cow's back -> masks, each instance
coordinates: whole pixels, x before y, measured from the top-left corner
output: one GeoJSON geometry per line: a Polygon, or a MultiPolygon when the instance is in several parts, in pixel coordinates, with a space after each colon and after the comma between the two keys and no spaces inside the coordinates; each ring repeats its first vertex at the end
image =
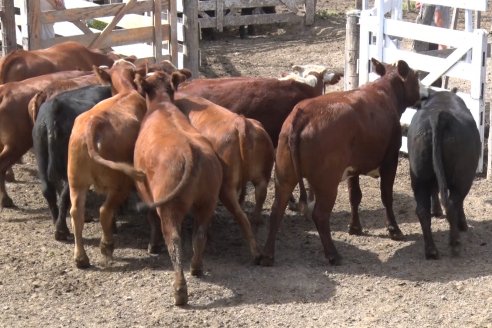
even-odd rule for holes
{"type": "Polygon", "coordinates": [[[260,122],[268,133],[274,145],[277,146],[278,138],[282,124],[297,103],[304,99],[314,97],[319,95],[314,88],[302,83],[291,80],[280,80],[273,78],[238,77],[236,78],[198,79],[187,82],[180,86],[180,91],[187,94],[199,96],[207,99],[234,112],[256,120],[260,122]]]}

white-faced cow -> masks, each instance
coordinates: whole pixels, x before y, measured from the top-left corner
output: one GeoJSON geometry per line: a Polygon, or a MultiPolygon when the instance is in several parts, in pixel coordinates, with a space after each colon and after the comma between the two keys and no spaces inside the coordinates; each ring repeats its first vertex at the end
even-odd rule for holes
{"type": "Polygon", "coordinates": [[[425,245],[425,258],[430,259],[437,259],[439,254],[432,237],[431,226],[431,206],[436,214],[440,212],[440,206],[437,195],[439,193],[446,212],[446,216],[450,226],[450,244],[453,255],[457,255],[459,248],[459,231],[465,231],[468,227],[463,207],[463,202],[472,185],[477,167],[481,147],[478,129],[472,115],[461,98],[453,92],[444,91],[431,94],[429,98],[416,113],[413,117],[408,132],[408,153],[409,157],[411,182],[417,205],[416,212],[422,228],[425,245]],[[433,205],[430,198],[434,200],[433,205]]]}
{"type": "Polygon", "coordinates": [[[373,58],[372,62],[381,78],[354,90],[343,92],[334,92],[299,102],[283,124],[276,155],[276,170],[275,199],[271,212],[269,232],[263,254],[261,265],[272,265],[276,235],[290,195],[296,184],[300,185],[300,208],[306,208],[306,192],[302,178],[307,179],[315,196],[314,210],[312,216],[320,236],[326,257],[331,264],[339,264],[340,257],[332,240],[329,219],[336,199],[338,186],[342,180],[348,179],[352,217],[350,228],[351,233],[360,234],[362,230],[358,214],[358,209],[362,196],[359,184],[359,174],[381,177],[381,196],[386,212],[386,224],[391,238],[398,239],[403,236],[396,222],[392,207],[393,195],[393,184],[396,173],[399,149],[401,144],[400,116],[407,107],[413,105],[420,99],[418,75],[402,60],[395,66],[385,66],[373,58]]]}
{"type": "MultiPolygon", "coordinates": [[[[135,168],[146,173],[146,181],[137,181],[136,186],[141,197],[150,208],[155,208],[160,219],[160,225],[174,269],[174,299],[176,305],[185,305],[188,300],[187,284],[183,272],[183,254],[181,236],[181,228],[184,217],[188,213],[192,214],[194,221],[193,238],[193,256],[191,260],[191,275],[198,276],[203,274],[203,254],[206,242],[207,230],[216,207],[222,179],[222,168],[220,162],[208,140],[199,133],[189,122],[187,118],[172,102],[174,92],[179,84],[189,76],[178,71],[169,75],[163,72],[158,72],[140,81],[141,89],[147,94],[147,106],[149,111],[144,120],[135,147],[135,168]]],[[[151,211],[148,215],[155,215],[155,211],[151,211]]]]}

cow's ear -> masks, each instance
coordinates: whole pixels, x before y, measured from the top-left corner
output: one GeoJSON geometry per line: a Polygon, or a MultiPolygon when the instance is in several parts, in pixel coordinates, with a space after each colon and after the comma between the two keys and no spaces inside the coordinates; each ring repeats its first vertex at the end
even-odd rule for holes
{"type": "Polygon", "coordinates": [[[145,96],[146,91],[148,86],[146,81],[144,77],[144,75],[142,75],[139,73],[138,73],[135,75],[134,82],[137,88],[137,90],[141,95],[145,96]]]}
{"type": "Polygon", "coordinates": [[[385,66],[379,61],[377,59],[373,58],[371,58],[371,61],[373,65],[374,69],[375,72],[380,76],[384,76],[386,72],[385,66]]]}
{"type": "Polygon", "coordinates": [[[111,77],[108,71],[109,69],[106,67],[99,67],[94,65],[93,68],[93,70],[101,84],[111,83],[111,77]]]}
{"type": "Polygon", "coordinates": [[[137,61],[137,57],[134,55],[129,55],[131,56],[127,56],[123,58],[125,60],[129,62],[134,63],[137,61]]]}
{"type": "MultiPolygon", "coordinates": [[[[178,85],[187,80],[187,75],[183,74],[180,69],[180,71],[173,72],[171,76],[172,85],[174,89],[174,90],[178,90],[178,85]]],[[[191,77],[191,73],[190,71],[190,75],[191,77]]]]}
{"type": "Polygon", "coordinates": [[[406,62],[402,60],[399,60],[397,63],[398,74],[404,79],[406,79],[411,69],[410,68],[406,62]]]}
{"type": "Polygon", "coordinates": [[[180,69],[177,71],[186,76],[186,79],[190,79],[192,76],[192,74],[190,70],[186,69],[180,69]]]}

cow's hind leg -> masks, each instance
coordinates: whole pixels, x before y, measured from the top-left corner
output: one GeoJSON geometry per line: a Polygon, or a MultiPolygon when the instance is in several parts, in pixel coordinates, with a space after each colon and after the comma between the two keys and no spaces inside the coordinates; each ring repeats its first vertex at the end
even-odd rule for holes
{"type": "Polygon", "coordinates": [[[402,240],[404,237],[396,221],[393,209],[393,186],[396,174],[397,167],[398,161],[398,152],[396,152],[395,156],[388,160],[388,158],[380,168],[380,180],[381,199],[386,211],[386,225],[391,239],[396,240],[402,240]]]}
{"type": "Polygon", "coordinates": [[[116,209],[124,202],[128,195],[127,189],[125,187],[121,187],[121,188],[117,190],[113,190],[109,192],[105,201],[100,208],[100,222],[103,232],[100,244],[100,250],[104,258],[106,266],[111,262],[113,256],[114,248],[114,238],[113,240],[114,224],[115,220],[114,215],[116,209]]]}
{"type": "Polygon", "coordinates": [[[148,247],[148,253],[153,254],[158,254],[164,252],[164,242],[161,227],[161,223],[156,211],[154,210],[149,210],[147,214],[147,220],[149,224],[150,228],[150,239],[148,247]]]}
{"type": "Polygon", "coordinates": [[[350,177],[347,181],[349,193],[349,197],[351,209],[351,221],[349,225],[349,235],[362,235],[362,227],[360,221],[358,210],[362,198],[362,194],[359,181],[359,176],[353,176],[355,177],[350,177]]]}
{"type": "Polygon", "coordinates": [[[210,224],[213,218],[214,214],[214,210],[216,202],[211,202],[197,207],[193,210],[194,216],[194,225],[192,241],[193,247],[193,254],[191,262],[191,266],[190,271],[193,276],[203,276],[203,256],[206,244],[207,238],[207,231],[210,224]]]}
{"type": "Polygon", "coordinates": [[[258,263],[264,266],[272,266],[274,259],[274,253],[276,236],[282,220],[284,216],[284,213],[295,186],[297,182],[289,183],[281,183],[277,180],[275,183],[275,197],[273,205],[271,211],[269,223],[269,230],[267,240],[264,247],[260,260],[258,263]]]}
{"type": "Polygon", "coordinates": [[[250,222],[241,207],[238,200],[238,196],[236,193],[234,188],[228,186],[224,186],[221,190],[220,195],[220,200],[224,205],[233,215],[235,219],[239,224],[244,235],[249,245],[251,254],[256,261],[259,257],[259,253],[255,237],[252,230],[250,222]]]}
{"type": "Polygon", "coordinates": [[[161,206],[157,211],[161,219],[161,227],[162,231],[174,269],[175,277],[173,285],[175,305],[181,306],[187,304],[188,300],[187,286],[183,271],[183,252],[181,238],[181,224],[185,213],[181,213],[175,210],[165,209],[161,206]]]}
{"type": "Polygon", "coordinates": [[[461,196],[457,195],[457,193],[451,191],[449,196],[448,205],[446,208],[446,216],[450,226],[450,236],[449,243],[451,248],[451,252],[452,256],[459,256],[460,238],[459,234],[460,230],[459,228],[460,220],[460,208],[463,202],[461,196]]]}
{"type": "Polygon", "coordinates": [[[255,207],[251,219],[252,224],[256,227],[260,226],[264,223],[261,215],[264,203],[266,199],[267,193],[268,183],[269,179],[261,179],[257,181],[252,181],[255,189],[255,207]]]}
{"type": "Polygon", "coordinates": [[[84,219],[85,211],[85,206],[87,190],[87,187],[81,188],[75,188],[72,186],[70,186],[70,191],[71,207],[70,211],[72,227],[74,234],[75,243],[74,256],[75,263],[78,268],[86,268],[90,266],[90,262],[83,245],[82,234],[85,221],[84,219]]]}
{"type": "Polygon", "coordinates": [[[70,202],[69,187],[67,182],[65,181],[63,184],[62,190],[60,194],[59,200],[58,213],[55,224],[55,239],[59,241],[64,241],[70,239],[70,232],[67,226],[66,217],[68,209],[70,202]]]}
{"type": "Polygon", "coordinates": [[[13,166],[17,160],[21,157],[22,153],[20,154],[9,146],[4,146],[0,154],[0,208],[10,208],[15,206],[12,200],[8,195],[6,189],[5,183],[6,171],[11,168],[12,164],[13,166]]]}
{"type": "Polygon", "coordinates": [[[426,184],[414,188],[414,193],[417,205],[416,209],[416,213],[419,219],[420,224],[422,229],[424,241],[425,255],[426,259],[439,259],[439,254],[435,244],[432,236],[431,225],[431,192],[426,184]]]}
{"type": "Polygon", "coordinates": [[[337,195],[338,184],[335,182],[329,182],[319,188],[314,189],[315,197],[315,203],[312,217],[318,231],[324,250],[325,256],[331,265],[337,265],[341,264],[341,258],[337,251],[335,246],[331,237],[330,217],[337,195]]]}

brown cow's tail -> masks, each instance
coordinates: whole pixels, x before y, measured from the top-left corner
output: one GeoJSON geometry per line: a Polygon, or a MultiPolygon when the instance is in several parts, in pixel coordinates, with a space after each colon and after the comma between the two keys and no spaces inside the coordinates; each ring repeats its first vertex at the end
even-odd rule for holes
{"type": "Polygon", "coordinates": [[[116,162],[109,160],[105,159],[98,153],[96,144],[95,131],[100,121],[96,118],[89,122],[86,134],[86,142],[88,150],[89,155],[93,160],[102,165],[123,173],[135,180],[140,181],[144,181],[145,177],[146,177],[144,172],[137,170],[131,165],[126,163],[120,162],[116,162]]]}
{"type": "MultiPolygon", "coordinates": [[[[188,148],[189,152],[187,155],[184,151],[182,154],[185,161],[184,172],[182,177],[180,181],[173,191],[166,196],[166,197],[151,204],[147,204],[143,202],[138,203],[136,207],[137,211],[140,211],[154,209],[160,206],[165,204],[170,201],[178,195],[189,182],[192,174],[193,174],[193,165],[197,160],[197,155],[195,150],[191,144],[188,148]]],[[[150,189],[147,183],[146,188],[150,189]]]]}
{"type": "Polygon", "coordinates": [[[38,91],[30,101],[28,105],[28,112],[33,124],[35,123],[40,107],[45,101],[47,99],[47,95],[44,91],[40,91],[39,93],[38,91]]]}
{"type": "Polygon", "coordinates": [[[438,184],[441,201],[446,209],[447,211],[448,205],[448,187],[443,165],[442,152],[442,144],[443,132],[447,119],[447,113],[443,112],[437,112],[436,115],[432,115],[431,118],[430,123],[432,131],[432,145],[433,167],[436,177],[438,184]]]}
{"type": "Polygon", "coordinates": [[[302,110],[299,108],[295,114],[292,122],[291,129],[288,139],[288,145],[290,149],[291,158],[294,171],[298,181],[300,193],[299,202],[299,210],[308,218],[307,194],[306,191],[301,170],[299,148],[300,139],[300,135],[304,127],[304,120],[302,120],[302,110]]]}
{"type": "Polygon", "coordinates": [[[251,147],[252,147],[249,136],[250,126],[251,123],[244,116],[240,115],[235,121],[235,126],[238,133],[239,143],[239,148],[241,157],[242,181],[243,187],[247,181],[245,181],[249,167],[250,159],[249,155],[251,147]]]}

